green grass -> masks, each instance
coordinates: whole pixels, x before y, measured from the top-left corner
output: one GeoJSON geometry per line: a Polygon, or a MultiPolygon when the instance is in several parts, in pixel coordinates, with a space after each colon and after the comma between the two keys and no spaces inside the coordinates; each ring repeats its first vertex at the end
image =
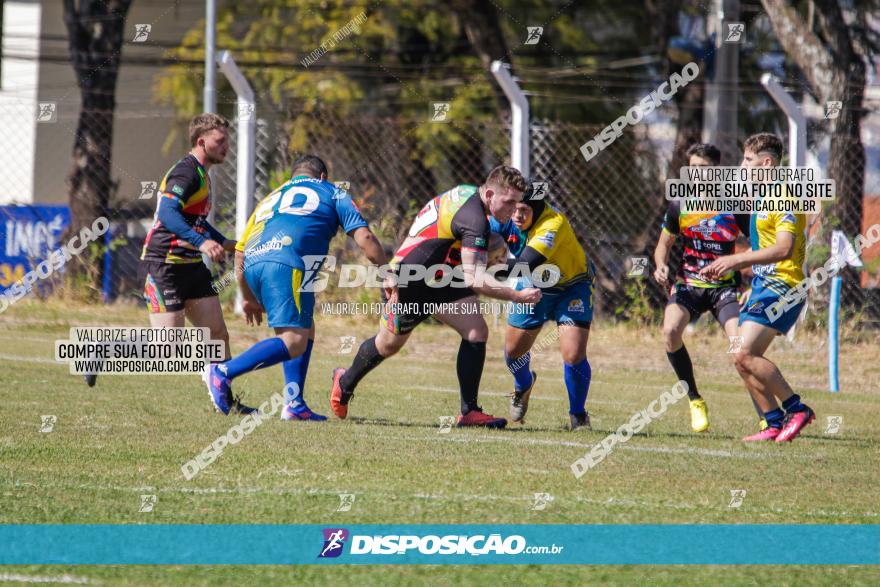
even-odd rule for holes
{"type": "MultiPolygon", "coordinates": [[[[596,323],[588,349],[594,375],[589,402],[594,432],[566,432],[567,404],[559,353],[552,345],[532,362],[541,374],[525,426],[506,431],[458,430],[438,435],[439,417],[457,413],[458,399],[454,360],[458,339],[441,326],[420,326],[401,355],[384,363],[361,383],[347,421],[314,424],[268,421],[191,481],[184,480],[179,467],[228,429],[234,420],[213,414],[200,379],[195,376],[104,376],[92,390],[53,361],[54,340],[67,337],[70,326],[143,325],[144,311],[126,306],[104,308],[21,302],[0,316],[0,367],[5,375],[0,416],[0,523],[527,523],[879,523],[880,493],[877,488],[880,400],[877,343],[845,344],[841,351],[842,394],[827,393],[823,337],[803,333],[792,346],[776,340],[771,356],[819,417],[792,445],[744,445],[739,438],[756,428],[756,416],[726,353],[727,341],[714,326],[701,328],[686,339],[713,422],[709,434],[691,435],[685,400],[576,481],[569,464],[674,383],[658,333],[596,323]],[[555,499],[543,512],[530,509],[534,492],[549,492],[555,499]],[[155,493],[159,498],[153,513],[138,513],[141,493],[155,493]],[[336,512],[339,492],[356,494],[351,512],[336,512]],[[844,416],[840,434],[823,434],[828,415],[844,416]],[[741,508],[728,508],[732,488],[748,491],[741,508]],[[42,414],[59,416],[52,433],[39,432],[42,414]]],[[[107,584],[219,585],[247,581],[263,584],[483,584],[629,584],[646,578],[658,585],[689,583],[878,584],[880,571],[870,567],[503,567],[481,568],[419,567],[2,567],[0,574],[56,577],[65,574],[107,584]]],[[[352,355],[339,355],[339,336],[355,335],[358,343],[375,332],[375,320],[318,317],[318,336],[305,392],[313,409],[326,414],[330,368],[349,363],[352,355]]],[[[504,416],[510,380],[501,356],[503,330],[493,327],[480,398],[486,411],[504,416]]],[[[249,404],[259,404],[284,385],[279,367],[255,372],[235,382],[249,404]]],[[[268,330],[246,328],[239,319],[228,315],[235,353],[267,334],[268,330]]]]}

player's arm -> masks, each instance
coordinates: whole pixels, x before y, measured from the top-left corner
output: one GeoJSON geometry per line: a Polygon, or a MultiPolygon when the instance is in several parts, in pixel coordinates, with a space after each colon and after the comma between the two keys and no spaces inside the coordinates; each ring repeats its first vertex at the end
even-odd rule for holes
{"type": "Polygon", "coordinates": [[[507,268],[502,272],[498,274],[502,277],[505,278],[513,271],[515,267],[519,266],[521,271],[527,271],[530,275],[538,267],[546,262],[547,258],[537,250],[530,246],[526,246],[517,257],[508,259],[506,262],[507,268]]]}
{"type": "MultiPolygon", "coordinates": [[[[382,267],[386,266],[388,261],[383,248],[379,240],[372,232],[369,227],[361,226],[348,234],[353,239],[370,262],[377,266],[382,267]]],[[[394,278],[390,276],[384,280],[383,287],[385,300],[395,304],[397,300],[397,286],[394,278]]]]}
{"type": "Polygon", "coordinates": [[[664,218],[660,235],[654,253],[655,270],[653,275],[655,280],[663,287],[669,287],[669,268],[668,264],[670,253],[676,237],[680,230],[679,221],[680,213],[680,209],[677,203],[671,202],[667,208],[664,218]]]}
{"type": "Polygon", "coordinates": [[[378,266],[381,266],[387,263],[387,258],[380,242],[369,227],[361,227],[352,231],[349,235],[355,242],[370,262],[378,266]]]}
{"type": "Polygon", "coordinates": [[[255,224],[256,211],[250,217],[241,238],[235,245],[234,268],[234,273],[239,290],[242,294],[243,299],[242,308],[247,324],[252,325],[261,325],[263,308],[256,298],[249,286],[244,276],[245,262],[245,258],[244,249],[255,224]]]}
{"type": "Polygon", "coordinates": [[[204,225],[209,235],[209,239],[213,240],[221,244],[225,252],[234,252],[236,247],[237,241],[226,238],[220,231],[206,221],[205,220],[204,225]]]}
{"type": "Polygon", "coordinates": [[[778,231],[776,235],[776,243],[768,247],[754,251],[747,251],[737,254],[722,256],[700,271],[700,275],[705,275],[711,278],[719,276],[731,271],[736,271],[752,265],[770,264],[790,259],[794,251],[795,243],[795,235],[787,231],[778,231]]]}
{"type": "Polygon", "coordinates": [[[224,255],[223,247],[217,241],[199,234],[185,219],[182,211],[187,199],[198,190],[199,178],[193,169],[179,166],[166,179],[157,212],[157,217],[164,227],[173,233],[179,238],[188,242],[206,255],[213,261],[220,261],[224,255]]]}
{"type": "Polygon", "coordinates": [[[520,303],[535,303],[541,300],[541,291],[536,288],[529,288],[519,291],[506,286],[486,270],[487,254],[485,250],[462,247],[461,254],[463,274],[465,286],[471,288],[476,292],[493,298],[520,303]]]}

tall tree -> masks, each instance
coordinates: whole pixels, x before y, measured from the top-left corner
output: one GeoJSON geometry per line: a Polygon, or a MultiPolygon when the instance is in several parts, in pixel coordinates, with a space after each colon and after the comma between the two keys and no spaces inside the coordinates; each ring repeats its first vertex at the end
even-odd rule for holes
{"type": "Polygon", "coordinates": [[[814,0],[815,23],[812,27],[798,12],[794,6],[781,0],[761,0],[771,21],[780,44],[788,56],[800,69],[810,92],[821,105],[829,101],[842,101],[842,109],[838,117],[829,120],[831,139],[827,175],[836,182],[837,198],[824,212],[822,221],[823,233],[827,234],[831,226],[839,227],[851,238],[861,231],[865,177],[865,151],[860,136],[861,122],[864,116],[863,104],[866,79],[865,48],[854,40],[853,34],[858,32],[846,22],[837,0],[814,0]]]}
{"type": "MultiPolygon", "coordinates": [[[[90,225],[98,217],[107,214],[111,193],[116,187],[111,177],[111,165],[116,86],[120,62],[125,19],[132,0],[64,0],[64,19],[68,31],[69,51],[81,96],[81,107],[72,154],[72,164],[67,177],[69,203],[71,212],[71,231],[78,232],[81,227],[90,225]]],[[[95,289],[99,289],[103,278],[103,265],[100,258],[90,259],[84,254],[79,260],[81,270],[86,268],[95,289]]]]}

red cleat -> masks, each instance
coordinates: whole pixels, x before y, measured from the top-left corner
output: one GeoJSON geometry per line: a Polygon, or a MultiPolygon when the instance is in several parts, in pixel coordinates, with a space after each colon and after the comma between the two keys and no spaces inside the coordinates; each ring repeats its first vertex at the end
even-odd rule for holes
{"type": "Polygon", "coordinates": [[[506,426],[507,420],[503,418],[497,418],[487,414],[483,413],[481,407],[468,412],[466,415],[459,415],[457,421],[457,427],[476,426],[480,426],[490,428],[501,429],[506,426]]]}
{"type": "Polygon", "coordinates": [[[330,396],[330,404],[332,412],[340,419],[346,419],[348,408],[347,401],[344,405],[342,402],[343,392],[340,383],[340,378],[347,371],[343,368],[335,368],[332,373],[332,379],[333,381],[330,396]]]}
{"type": "Polygon", "coordinates": [[[807,407],[802,411],[788,414],[785,419],[783,426],[779,434],[775,440],[778,443],[791,441],[800,434],[801,430],[815,420],[815,414],[811,408],[807,407]]]}
{"type": "Polygon", "coordinates": [[[780,433],[780,429],[771,427],[768,427],[755,434],[743,438],[742,440],[746,442],[771,441],[777,438],[780,433]]]}

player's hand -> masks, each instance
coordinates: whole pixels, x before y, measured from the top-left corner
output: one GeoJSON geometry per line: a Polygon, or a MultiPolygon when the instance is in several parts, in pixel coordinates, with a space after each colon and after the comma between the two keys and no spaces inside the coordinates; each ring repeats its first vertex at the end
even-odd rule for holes
{"type": "Polygon", "coordinates": [[[225,251],[222,245],[221,245],[216,241],[208,239],[198,249],[203,253],[208,256],[208,258],[215,262],[221,261],[225,256],[225,251]]]}
{"type": "Polygon", "coordinates": [[[229,239],[225,239],[222,246],[225,251],[231,253],[235,252],[235,248],[237,244],[237,241],[229,239]]]}
{"type": "Polygon", "coordinates": [[[653,275],[654,279],[664,288],[669,286],[669,265],[662,265],[658,266],[653,275]]]}
{"type": "Polygon", "coordinates": [[[245,318],[247,324],[252,326],[256,325],[257,326],[262,323],[262,316],[264,309],[258,302],[253,301],[243,300],[242,307],[245,318]]]}
{"type": "Polygon", "coordinates": [[[382,288],[382,302],[394,304],[398,303],[399,294],[396,276],[389,274],[384,278],[382,288]]]}
{"type": "Polygon", "coordinates": [[[701,278],[716,279],[725,274],[735,270],[739,267],[736,255],[726,255],[718,258],[710,264],[700,270],[699,274],[701,278]]]}
{"type": "Polygon", "coordinates": [[[541,290],[537,288],[527,288],[520,291],[515,291],[514,302],[524,304],[533,304],[539,302],[542,296],[541,290]]]}

